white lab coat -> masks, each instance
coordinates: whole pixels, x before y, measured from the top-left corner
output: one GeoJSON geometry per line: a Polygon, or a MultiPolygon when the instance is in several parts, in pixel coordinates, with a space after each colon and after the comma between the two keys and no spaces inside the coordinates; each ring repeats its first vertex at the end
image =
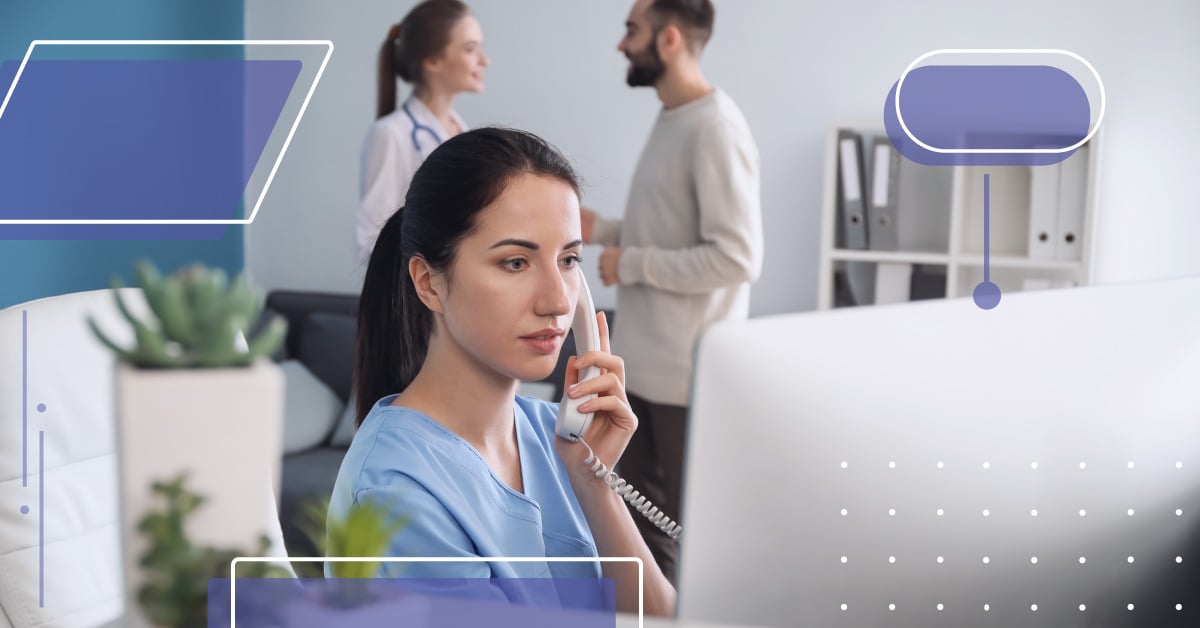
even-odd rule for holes
{"type": "MultiPolygon", "coordinates": [[[[418,98],[410,97],[399,108],[373,123],[364,144],[361,164],[360,201],[356,217],[355,234],[359,259],[364,262],[368,259],[380,231],[385,223],[403,204],[412,177],[421,163],[449,134],[440,124],[430,110],[418,98]],[[414,124],[403,108],[405,103],[408,107],[417,123],[434,131],[418,129],[414,143],[414,124]]],[[[466,124],[453,109],[450,113],[461,130],[467,130],[466,124]]]]}

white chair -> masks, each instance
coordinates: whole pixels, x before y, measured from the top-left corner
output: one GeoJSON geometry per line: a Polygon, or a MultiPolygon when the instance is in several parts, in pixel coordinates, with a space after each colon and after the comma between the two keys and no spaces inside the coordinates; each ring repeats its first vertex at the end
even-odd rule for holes
{"type": "MultiPolygon", "coordinates": [[[[120,542],[119,483],[114,407],[114,357],[92,335],[85,322],[89,314],[120,343],[132,338],[107,289],[52,297],[0,310],[0,451],[0,628],[89,628],[119,619],[124,612],[120,542]]],[[[280,527],[273,502],[264,521],[275,555],[284,556],[280,527]]],[[[137,289],[124,289],[133,304],[141,304],[137,289]]]]}

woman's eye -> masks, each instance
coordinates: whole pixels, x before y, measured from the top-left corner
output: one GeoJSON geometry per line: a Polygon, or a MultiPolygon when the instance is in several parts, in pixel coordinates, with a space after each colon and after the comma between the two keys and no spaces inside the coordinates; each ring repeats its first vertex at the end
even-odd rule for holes
{"type": "Polygon", "coordinates": [[[563,264],[568,268],[577,266],[583,261],[581,257],[577,255],[572,255],[563,259],[563,264]]]}
{"type": "Polygon", "coordinates": [[[514,259],[504,260],[503,265],[506,269],[512,271],[518,271],[524,268],[527,263],[523,258],[515,258],[514,259]]]}

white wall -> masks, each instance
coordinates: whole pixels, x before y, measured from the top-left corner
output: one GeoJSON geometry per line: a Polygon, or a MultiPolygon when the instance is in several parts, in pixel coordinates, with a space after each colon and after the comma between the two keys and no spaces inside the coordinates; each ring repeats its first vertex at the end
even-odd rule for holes
{"type": "MultiPolygon", "coordinates": [[[[1115,282],[1200,273],[1200,208],[1195,191],[1200,137],[1200,4],[1191,0],[1124,1],[1028,0],[990,3],[949,0],[804,2],[779,0],[718,1],[716,32],[703,61],[707,74],[739,103],[751,123],[762,154],[766,265],[751,302],[754,315],[814,308],[824,138],[828,126],[838,119],[878,119],[887,92],[905,66],[918,55],[937,48],[1063,48],[1083,55],[1098,69],[1107,91],[1096,250],[1096,281],[1115,282]]],[[[402,16],[414,2],[299,0],[246,0],[246,38],[329,38],[336,44],[333,58],[247,239],[249,270],[262,286],[354,292],[362,272],[353,263],[352,215],[356,201],[359,144],[374,112],[374,57],[389,24],[402,16]]],[[[623,82],[625,61],[615,50],[631,0],[475,0],[472,4],[485,30],[485,48],[492,60],[486,93],[461,97],[457,107],[471,125],[502,124],[533,130],[561,148],[585,177],[584,203],[612,216],[620,215],[636,158],[659,105],[651,89],[629,90],[623,82]]],[[[599,306],[615,305],[615,291],[600,288],[594,266],[599,251],[588,251],[590,276],[599,306]]]]}

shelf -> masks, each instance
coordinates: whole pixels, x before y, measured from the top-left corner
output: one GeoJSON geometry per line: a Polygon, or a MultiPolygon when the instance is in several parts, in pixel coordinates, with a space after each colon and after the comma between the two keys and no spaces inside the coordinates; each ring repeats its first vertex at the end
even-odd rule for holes
{"type": "MultiPolygon", "coordinates": [[[[1029,269],[1040,270],[1077,272],[1083,268],[1081,262],[1076,260],[1052,260],[1032,259],[1023,257],[1005,256],[990,256],[990,267],[999,268],[1029,269]]],[[[975,266],[982,267],[984,264],[982,255],[957,256],[954,261],[965,266],[975,266]]]]}
{"type": "Polygon", "coordinates": [[[838,261],[852,261],[886,263],[903,263],[948,265],[951,257],[947,254],[932,252],[894,251],[833,249],[830,253],[831,259],[838,261]]]}
{"type": "Polygon", "coordinates": [[[828,129],[821,201],[820,255],[818,260],[817,309],[891,302],[903,296],[903,269],[887,266],[912,266],[908,299],[930,298],[939,292],[947,298],[967,297],[984,278],[984,250],[987,246],[989,279],[1005,293],[1090,285],[1101,133],[1061,163],[1038,167],[925,166],[892,152],[879,152],[888,142],[877,120],[846,121],[828,129]],[[847,226],[842,221],[842,167],[850,168],[857,156],[857,182],[867,234],[853,233],[855,241],[880,244],[886,242],[893,250],[845,248],[847,226]],[[1076,235],[1069,253],[1073,259],[1031,259],[1030,253],[1052,252],[1043,243],[1058,243],[1068,233],[1076,235]],[[844,139],[850,139],[859,150],[841,153],[844,139]],[[876,206],[890,219],[877,224],[876,206]],[[984,175],[989,175],[989,194],[984,198],[984,175]],[[884,298],[878,302],[873,298],[882,285],[884,298]],[[877,168],[887,167],[887,176],[875,176],[877,168]],[[882,227],[879,240],[873,239],[872,230],[882,227]],[[1040,235],[1038,241],[1031,244],[1031,233],[1040,235]],[[1057,228],[1065,220],[1070,221],[1064,229],[1057,228]]]}

